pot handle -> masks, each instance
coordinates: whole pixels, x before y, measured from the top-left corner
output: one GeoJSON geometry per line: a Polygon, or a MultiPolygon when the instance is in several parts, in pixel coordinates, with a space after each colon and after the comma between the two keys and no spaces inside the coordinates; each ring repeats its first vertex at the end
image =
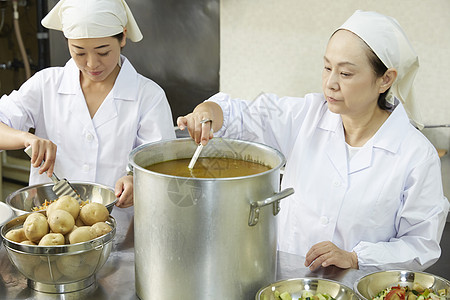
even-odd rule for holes
{"type": "Polygon", "coordinates": [[[128,177],[129,175],[133,176],[134,174],[133,166],[130,164],[128,164],[126,168],[127,173],[128,177]]]}
{"type": "Polygon", "coordinates": [[[291,188],[286,188],[280,192],[275,194],[272,196],[263,200],[258,201],[250,203],[250,211],[248,223],[249,226],[253,226],[257,224],[259,220],[259,216],[260,208],[268,205],[273,204],[273,216],[277,215],[280,210],[279,202],[284,198],[293,194],[295,189],[291,188]]]}

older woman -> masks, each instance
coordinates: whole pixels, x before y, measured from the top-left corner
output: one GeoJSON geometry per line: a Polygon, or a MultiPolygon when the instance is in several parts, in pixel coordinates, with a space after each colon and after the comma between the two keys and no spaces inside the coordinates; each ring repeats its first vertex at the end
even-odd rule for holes
{"type": "Polygon", "coordinates": [[[422,270],[434,263],[440,256],[439,244],[449,207],[448,201],[443,194],[439,156],[434,147],[410,122],[404,103],[414,108],[411,89],[418,66],[418,59],[403,31],[394,19],[374,12],[356,11],[330,38],[323,58],[324,66],[322,79],[323,93],[309,94],[302,98],[285,97],[280,98],[272,94],[265,94],[250,102],[229,97],[223,93],[216,94],[207,101],[197,106],[191,114],[177,119],[180,129],[187,128],[194,139],[205,144],[212,137],[210,125],[217,135],[265,143],[278,149],[288,158],[281,187],[293,187],[296,193],[281,203],[281,211],[278,217],[278,250],[306,257],[304,264],[312,269],[333,265],[343,268],[355,268],[368,266],[382,268],[402,268],[422,270]],[[208,118],[212,123],[199,123],[208,118]]]}
{"type": "Polygon", "coordinates": [[[21,86],[19,90],[3,96],[0,101],[0,149],[19,149],[32,145],[32,166],[30,177],[30,185],[51,180],[41,173],[47,172],[49,177],[55,171],[58,176],[73,180],[94,182],[114,187],[118,198],[117,206],[126,207],[133,204],[133,181],[131,176],[127,176],[128,153],[134,148],[144,143],[175,137],[171,111],[164,92],[155,82],[138,74],[129,61],[121,54],[121,50],[125,45],[128,38],[135,43],[142,39],[142,35],[132,14],[124,0],[60,0],[42,21],[43,26],[51,29],[62,30],[67,40],[71,58],[64,67],[56,67],[48,68],[37,73],[21,86]],[[36,129],[34,134],[29,132],[30,127],[36,129]]]}

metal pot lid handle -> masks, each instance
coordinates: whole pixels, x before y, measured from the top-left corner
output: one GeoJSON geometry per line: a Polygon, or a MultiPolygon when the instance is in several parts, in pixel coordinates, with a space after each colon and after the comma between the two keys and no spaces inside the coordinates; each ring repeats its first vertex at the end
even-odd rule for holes
{"type": "Polygon", "coordinates": [[[280,210],[279,201],[293,194],[295,189],[291,188],[287,188],[275,194],[274,195],[263,200],[258,201],[250,203],[250,211],[248,223],[249,226],[253,226],[257,224],[259,220],[259,216],[260,208],[268,205],[273,204],[273,216],[277,215],[280,210]]]}

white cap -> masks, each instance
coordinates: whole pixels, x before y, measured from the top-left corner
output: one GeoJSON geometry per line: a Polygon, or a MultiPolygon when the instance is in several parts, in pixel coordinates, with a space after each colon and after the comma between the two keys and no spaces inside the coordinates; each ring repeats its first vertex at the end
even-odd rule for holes
{"type": "Polygon", "coordinates": [[[41,21],[42,25],[47,28],[63,31],[65,37],[69,39],[98,38],[113,36],[117,34],[122,33],[125,27],[127,28],[127,36],[131,41],[136,42],[140,41],[143,37],[141,32],[128,6],[124,0],[60,0],[46,16],[41,21]]]}
{"type": "Polygon", "coordinates": [[[394,96],[400,100],[404,105],[409,117],[419,128],[423,127],[421,115],[413,91],[413,82],[419,67],[419,62],[418,57],[404,32],[397,21],[393,18],[376,12],[357,10],[344,24],[336,30],[344,29],[354,33],[362,39],[373,51],[384,64],[388,68],[393,68],[397,70],[397,78],[391,87],[386,99],[389,103],[394,104],[394,96]]]}

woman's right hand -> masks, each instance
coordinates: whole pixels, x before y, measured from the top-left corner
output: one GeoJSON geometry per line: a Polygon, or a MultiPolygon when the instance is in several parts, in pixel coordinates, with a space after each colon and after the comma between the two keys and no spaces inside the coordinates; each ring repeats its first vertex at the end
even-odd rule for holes
{"type": "Polygon", "coordinates": [[[0,150],[14,150],[26,148],[31,145],[32,148],[31,163],[35,168],[40,167],[39,174],[46,172],[49,177],[52,177],[56,156],[57,146],[52,142],[50,140],[41,138],[33,134],[28,131],[24,131],[12,128],[0,121],[0,150]],[[42,160],[46,160],[43,163],[41,167],[42,160]]]}
{"type": "Polygon", "coordinates": [[[209,140],[213,138],[213,133],[221,128],[223,123],[223,115],[222,110],[219,105],[213,102],[204,102],[196,107],[193,112],[185,116],[181,116],[177,118],[177,124],[180,130],[184,130],[187,128],[191,137],[194,139],[197,144],[202,143],[203,145],[207,144],[209,140]]]}
{"type": "Polygon", "coordinates": [[[24,144],[25,148],[31,145],[32,150],[31,161],[32,166],[36,168],[40,167],[39,174],[46,172],[48,177],[51,177],[53,173],[56,156],[57,147],[54,143],[49,140],[40,138],[34,135],[30,134],[30,138],[26,139],[24,144]]]}

